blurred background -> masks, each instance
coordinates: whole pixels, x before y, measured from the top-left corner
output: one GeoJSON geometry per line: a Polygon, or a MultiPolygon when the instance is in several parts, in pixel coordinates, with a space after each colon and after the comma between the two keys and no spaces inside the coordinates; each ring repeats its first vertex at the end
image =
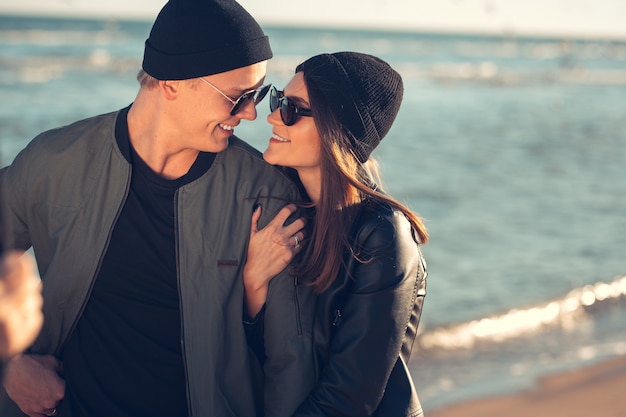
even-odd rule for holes
{"type": "MultiPolygon", "coordinates": [[[[486,0],[482,1],[362,0],[299,2],[241,0],[242,5],[257,17],[270,37],[275,56],[269,64],[267,80],[282,88],[300,61],[319,52],[354,50],[381,56],[402,74],[405,84],[404,101],[396,123],[374,154],[381,164],[385,189],[425,217],[433,240],[424,249],[429,267],[429,290],[410,366],[426,411],[461,400],[529,388],[545,374],[626,354],[626,174],[626,3],[621,0],[486,0]]],[[[152,22],[165,1],[0,0],[0,166],[6,165],[38,133],[89,116],[116,110],[131,103],[139,87],[135,79],[152,22]]],[[[265,101],[258,106],[259,119],[238,126],[236,134],[263,151],[272,132],[265,119],[269,109],[265,101]]]]}

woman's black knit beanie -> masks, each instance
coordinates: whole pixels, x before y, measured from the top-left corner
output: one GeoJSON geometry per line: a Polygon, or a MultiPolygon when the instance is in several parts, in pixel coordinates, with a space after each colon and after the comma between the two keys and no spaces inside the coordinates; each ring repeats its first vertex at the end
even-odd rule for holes
{"type": "Polygon", "coordinates": [[[349,135],[354,152],[360,162],[365,162],[373,151],[390,129],[399,110],[403,95],[403,84],[401,76],[386,62],[375,56],[354,52],[337,52],[330,54],[320,54],[306,60],[297,67],[296,72],[303,71],[306,80],[315,80],[310,86],[307,82],[308,89],[326,86],[319,91],[324,95],[326,103],[335,114],[349,135]]]}
{"type": "Polygon", "coordinates": [[[142,67],[146,73],[160,80],[182,80],[215,74],[251,65],[272,58],[272,53],[268,38],[254,18],[240,5],[235,0],[169,0],[162,9],[156,19],[146,42],[142,67]]]}

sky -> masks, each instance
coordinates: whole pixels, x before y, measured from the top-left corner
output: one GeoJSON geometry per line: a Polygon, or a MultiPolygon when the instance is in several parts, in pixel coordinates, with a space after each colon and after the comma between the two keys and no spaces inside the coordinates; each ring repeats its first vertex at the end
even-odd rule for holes
{"type": "MultiPolygon", "coordinates": [[[[263,24],[357,27],[425,31],[500,33],[519,35],[545,35],[619,38],[626,39],[626,0],[240,0],[241,4],[263,24]]],[[[0,13],[19,13],[70,16],[74,15],[110,18],[139,18],[153,20],[166,0],[0,0],[0,13]]]]}

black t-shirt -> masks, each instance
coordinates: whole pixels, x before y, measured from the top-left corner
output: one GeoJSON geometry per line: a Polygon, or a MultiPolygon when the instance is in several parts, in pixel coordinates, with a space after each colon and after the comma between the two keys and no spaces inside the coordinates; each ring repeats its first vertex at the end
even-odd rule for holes
{"type": "Polygon", "coordinates": [[[201,153],[187,174],[175,180],[164,179],[155,173],[139,158],[130,145],[125,110],[117,117],[116,138],[121,150],[133,165],[129,194],[112,232],[110,242],[84,311],[66,345],[62,354],[67,389],[65,399],[59,409],[59,416],[66,407],[71,407],[74,416],[103,417],[188,416],[185,374],[181,350],[181,322],[176,264],[175,235],[175,195],[178,188],[196,179],[208,170],[215,157],[213,153],[201,153]]]}

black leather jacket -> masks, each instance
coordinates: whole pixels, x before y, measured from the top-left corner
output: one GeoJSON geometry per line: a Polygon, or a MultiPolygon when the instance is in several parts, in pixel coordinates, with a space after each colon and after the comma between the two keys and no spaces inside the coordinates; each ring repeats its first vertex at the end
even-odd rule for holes
{"type": "Polygon", "coordinates": [[[346,266],[328,290],[318,296],[314,321],[313,337],[316,367],[316,386],[293,416],[352,416],[419,417],[423,412],[407,364],[415,338],[426,290],[426,266],[418,244],[413,240],[411,225],[401,213],[388,208],[365,203],[351,234],[356,251],[365,262],[359,262],[347,253],[345,260],[346,266]]]}

